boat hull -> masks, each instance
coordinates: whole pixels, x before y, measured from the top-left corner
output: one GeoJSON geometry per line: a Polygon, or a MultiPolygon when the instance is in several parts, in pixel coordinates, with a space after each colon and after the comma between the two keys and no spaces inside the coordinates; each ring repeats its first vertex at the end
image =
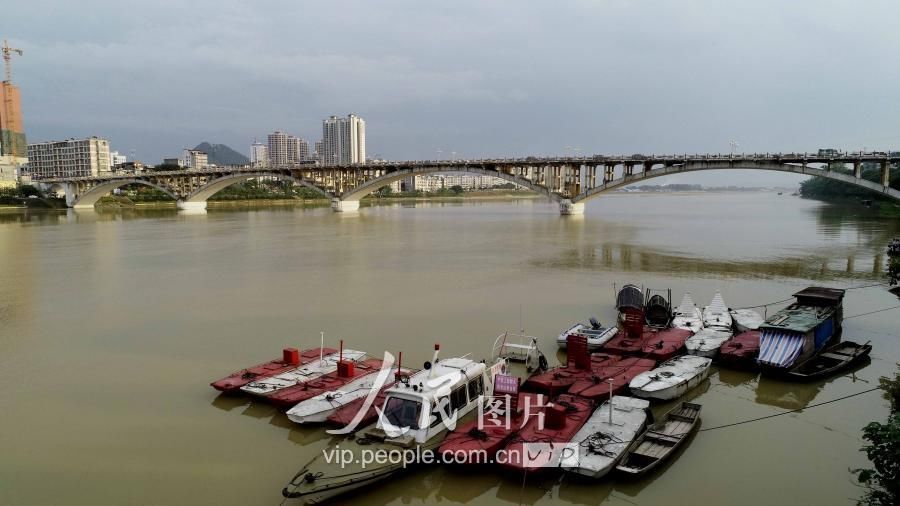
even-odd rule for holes
{"type": "Polygon", "coordinates": [[[690,356],[679,356],[665,363],[653,370],[642,374],[637,377],[628,385],[632,395],[646,399],[667,400],[676,399],[695,387],[708,377],[710,371],[711,359],[702,357],[690,356]]]}
{"type": "Polygon", "coordinates": [[[210,384],[216,390],[226,393],[237,393],[244,386],[252,382],[277,375],[307,364],[319,358],[320,354],[325,355],[334,354],[337,350],[329,348],[313,348],[299,353],[300,363],[294,364],[278,359],[253,366],[235,372],[210,384]]]}

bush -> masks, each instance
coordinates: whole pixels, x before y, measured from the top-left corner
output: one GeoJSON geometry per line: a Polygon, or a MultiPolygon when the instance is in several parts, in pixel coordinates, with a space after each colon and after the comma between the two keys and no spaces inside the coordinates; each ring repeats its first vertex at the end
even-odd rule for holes
{"type": "Polygon", "coordinates": [[[900,371],[892,378],[881,377],[880,385],[884,392],[884,396],[891,404],[891,414],[886,423],[872,422],[863,429],[863,438],[870,443],[862,448],[874,468],[854,470],[860,483],[867,489],[859,504],[884,506],[900,504],[900,371]]]}

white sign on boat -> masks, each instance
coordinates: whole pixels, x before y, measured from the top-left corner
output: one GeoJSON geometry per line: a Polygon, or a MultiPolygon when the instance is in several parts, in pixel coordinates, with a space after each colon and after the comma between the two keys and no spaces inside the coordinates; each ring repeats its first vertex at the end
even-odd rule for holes
{"type": "Polygon", "coordinates": [[[612,412],[610,417],[610,401],[606,402],[597,409],[572,439],[573,444],[563,450],[560,459],[560,466],[569,472],[596,479],[601,478],[611,471],[625,454],[631,444],[645,428],[648,419],[647,410],[650,404],[647,400],[623,396],[613,396],[612,401],[612,412]]]}
{"type": "Polygon", "coordinates": [[[666,400],[674,399],[683,395],[689,390],[696,386],[708,377],[712,360],[709,358],[689,355],[672,358],[653,370],[639,374],[633,378],[629,385],[630,390],[632,394],[639,397],[666,400]]]}

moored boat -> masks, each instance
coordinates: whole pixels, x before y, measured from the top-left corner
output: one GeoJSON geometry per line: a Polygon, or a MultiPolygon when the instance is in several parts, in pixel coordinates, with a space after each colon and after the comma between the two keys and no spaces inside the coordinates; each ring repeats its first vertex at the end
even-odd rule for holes
{"type": "Polygon", "coordinates": [[[295,367],[276,375],[258,379],[248,383],[240,388],[242,392],[261,397],[266,397],[282,389],[296,386],[311,381],[331,372],[337,371],[339,362],[347,362],[352,363],[361,360],[366,356],[365,352],[353,350],[343,350],[338,352],[323,356],[321,360],[313,360],[299,367],[295,367]]]}
{"type": "Polygon", "coordinates": [[[692,331],[682,328],[670,328],[668,329],[653,330],[651,335],[645,342],[641,350],[646,357],[658,361],[664,361],[669,359],[680,353],[684,347],[687,340],[693,335],[692,331]]]}
{"type": "Polygon", "coordinates": [[[573,364],[571,360],[567,365],[549,369],[549,370],[529,377],[523,384],[523,390],[553,396],[567,391],[573,384],[581,379],[588,378],[592,375],[594,369],[609,366],[621,360],[619,356],[601,353],[590,354],[590,365],[586,368],[573,364]]]}
{"type": "Polygon", "coordinates": [[[654,328],[665,328],[669,327],[673,314],[671,306],[671,290],[666,290],[666,295],[658,294],[650,294],[653,292],[648,288],[645,295],[644,317],[647,325],[654,328]]]}
{"type": "Polygon", "coordinates": [[[610,327],[603,327],[598,320],[591,318],[590,324],[576,323],[561,333],[557,338],[557,343],[559,347],[565,349],[567,346],[567,337],[570,335],[584,335],[587,339],[588,350],[595,350],[599,349],[607,342],[617,334],[618,328],[614,326],[610,327]]]}
{"type": "MultiPolygon", "coordinates": [[[[285,413],[291,421],[300,424],[323,423],[333,412],[357,399],[363,399],[370,393],[372,389],[377,387],[378,374],[367,374],[357,376],[349,382],[337,389],[324,391],[308,399],[299,402],[285,413]]],[[[393,373],[396,377],[409,376],[413,373],[408,369],[401,368],[393,373]]]]}
{"type": "Polygon", "coordinates": [[[714,327],[705,327],[685,341],[685,347],[688,354],[713,358],[717,356],[722,345],[732,337],[732,333],[724,328],[714,327]]]}
{"type": "Polygon", "coordinates": [[[211,383],[215,389],[226,393],[235,393],[242,387],[252,382],[286,372],[319,359],[321,355],[329,355],[338,351],[331,348],[316,348],[300,351],[295,348],[284,348],[282,359],[277,359],[243,369],[211,383]]]}
{"type": "Polygon", "coordinates": [[[829,347],[820,354],[816,355],[792,369],[786,376],[790,379],[801,381],[807,381],[829,377],[858,363],[869,358],[872,346],[867,343],[861,345],[854,342],[846,341],[829,347]]]}
{"type": "Polygon", "coordinates": [[[740,333],[723,343],[719,351],[718,360],[724,365],[734,368],[751,370],[756,368],[756,362],[759,352],[759,341],[760,332],[757,330],[749,330],[740,333]]]}
{"type": "Polygon", "coordinates": [[[645,358],[629,357],[594,368],[591,375],[578,380],[568,389],[568,393],[596,400],[609,396],[610,392],[614,395],[620,394],[627,387],[631,380],[639,374],[653,369],[656,364],[656,360],[645,358]]]}
{"type": "Polygon", "coordinates": [[[559,464],[559,455],[590,416],[594,409],[594,401],[580,396],[561,394],[549,402],[544,408],[544,415],[542,423],[540,417],[532,416],[505,447],[506,457],[500,464],[504,469],[521,472],[537,472],[543,469],[556,468],[559,464]],[[539,449],[534,443],[542,444],[539,449]]]}
{"type": "Polygon", "coordinates": [[[843,311],[842,302],[845,290],[820,287],[809,287],[794,294],[796,301],[767,319],[760,327],[760,350],[757,362],[764,374],[780,375],[789,372],[793,367],[806,361],[818,354],[828,346],[840,338],[842,327],[843,311]]]}
{"type": "Polygon", "coordinates": [[[703,317],[703,323],[704,327],[713,327],[726,330],[730,332],[732,328],[733,321],[728,308],[720,292],[716,291],[715,295],[710,304],[704,308],[702,313],[703,317]]]}
{"type": "Polygon", "coordinates": [[[683,297],[680,304],[673,312],[673,318],[671,324],[672,328],[680,328],[689,330],[695,333],[703,327],[703,318],[701,309],[697,307],[692,298],[690,292],[686,292],[683,297]]]}
{"type": "Polygon", "coordinates": [[[759,313],[751,309],[736,309],[730,311],[736,333],[741,333],[750,330],[757,330],[759,327],[765,320],[759,313]]]}
{"type": "Polygon", "coordinates": [[[369,358],[356,362],[345,362],[346,366],[340,366],[334,371],[322,375],[317,378],[289,387],[280,389],[264,397],[267,401],[283,409],[288,409],[300,403],[327,392],[337,390],[354,381],[369,376],[374,376],[382,368],[382,360],[369,358]]]}
{"type": "Polygon", "coordinates": [[[560,460],[560,465],[567,472],[593,479],[600,479],[614,469],[633,442],[644,429],[649,418],[648,414],[649,404],[647,400],[623,396],[615,396],[597,409],[574,436],[571,441],[577,444],[577,455],[569,449],[564,450],[560,460]]]}
{"type": "Polygon", "coordinates": [[[477,409],[482,395],[492,396],[494,377],[507,367],[505,361],[496,363],[489,367],[484,363],[461,357],[437,361],[438,349],[436,345],[433,362],[426,362],[424,369],[430,371],[427,379],[419,383],[401,382],[387,390],[382,413],[375,425],[358,431],[354,437],[342,440],[329,457],[327,449],[300,469],[281,492],[285,498],[299,498],[308,503],[320,503],[391,477],[416,463],[417,457],[438,447],[457,418],[477,409]],[[370,451],[384,455],[384,459],[364,464],[360,461],[363,452],[370,451]],[[341,459],[348,451],[352,457],[349,461],[341,459]]]}
{"type": "Polygon", "coordinates": [[[640,374],[630,382],[629,387],[631,394],[639,397],[662,400],[670,400],[679,397],[699,384],[708,377],[712,360],[708,358],[690,355],[685,355],[671,359],[651,371],[640,374]]]}
{"type": "Polygon", "coordinates": [[[617,471],[632,475],[640,475],[652,471],[673,454],[689,437],[699,427],[701,405],[687,402],[682,402],[679,406],[666,413],[659,421],[651,425],[638,437],[625,456],[616,467],[617,471]]]}

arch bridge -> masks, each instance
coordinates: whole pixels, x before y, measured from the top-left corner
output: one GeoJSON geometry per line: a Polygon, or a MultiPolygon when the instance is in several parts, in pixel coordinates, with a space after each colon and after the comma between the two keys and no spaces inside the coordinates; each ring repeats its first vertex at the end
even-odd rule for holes
{"type": "Polygon", "coordinates": [[[350,211],[358,209],[360,199],[386,185],[419,175],[461,173],[496,177],[541,194],[558,203],[562,214],[581,214],[587,201],[609,191],[648,179],[687,172],[730,169],[750,169],[783,172],[822,177],[861,187],[900,201],[900,191],[890,188],[890,168],[900,162],[900,155],[876,152],[824,156],[804,153],[751,155],[712,154],[659,156],[655,155],[499,158],[471,160],[424,160],[326,166],[307,164],[268,168],[219,168],[103,175],[94,177],[48,178],[36,180],[46,188],[61,187],[65,189],[67,206],[78,208],[92,208],[99,199],[116,188],[136,184],[154,187],[173,198],[180,209],[205,209],[208,198],[230,185],[256,178],[274,178],[290,181],[310,188],[331,199],[334,211],[350,211]],[[877,164],[881,169],[878,183],[861,178],[862,166],[867,163],[877,164]],[[853,168],[850,174],[828,169],[836,162],[853,168]]]}

